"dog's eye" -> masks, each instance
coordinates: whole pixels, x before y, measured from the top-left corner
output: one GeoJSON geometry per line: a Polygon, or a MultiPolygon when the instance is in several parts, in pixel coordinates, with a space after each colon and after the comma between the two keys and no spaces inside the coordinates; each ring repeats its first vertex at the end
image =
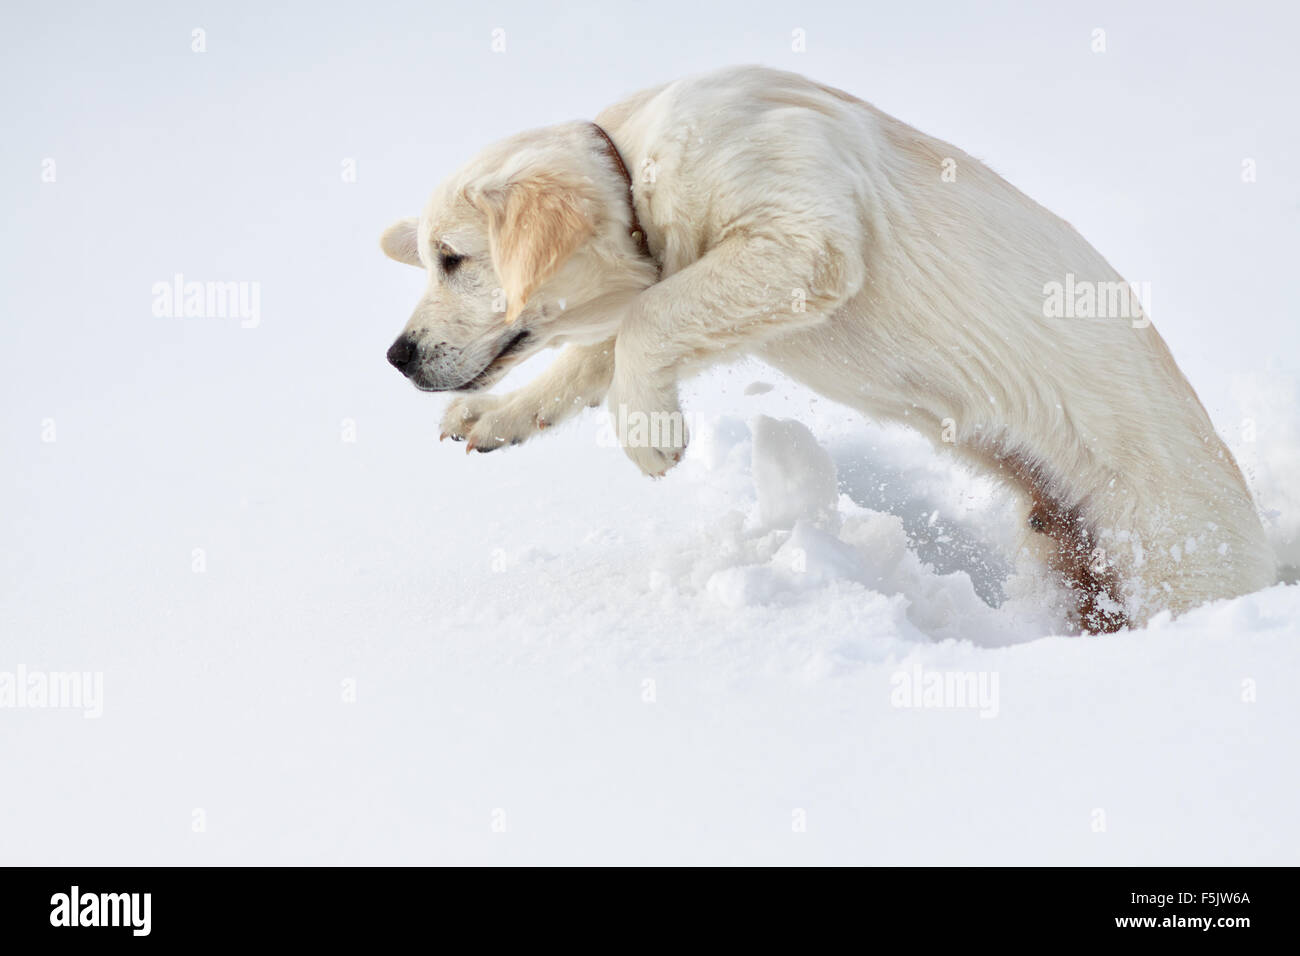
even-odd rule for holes
{"type": "Polygon", "coordinates": [[[455,253],[442,253],[440,256],[440,263],[444,273],[451,274],[462,264],[466,257],[455,253]]]}

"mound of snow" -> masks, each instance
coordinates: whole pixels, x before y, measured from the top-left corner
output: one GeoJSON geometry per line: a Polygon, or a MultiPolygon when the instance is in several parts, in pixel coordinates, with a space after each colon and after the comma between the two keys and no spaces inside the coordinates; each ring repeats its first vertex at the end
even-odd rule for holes
{"type": "Polygon", "coordinates": [[[1225,433],[1253,491],[1272,544],[1278,556],[1284,579],[1295,581],[1300,567],[1300,379],[1274,368],[1233,379],[1232,392],[1241,409],[1242,417],[1238,428],[1225,433]]]}
{"type": "MultiPolygon", "coordinates": [[[[1292,863],[1300,861],[1290,750],[1300,710],[1300,587],[1280,586],[1109,637],[1063,637],[1062,594],[1020,552],[1017,512],[1000,488],[962,471],[905,430],[882,429],[787,386],[749,395],[687,395],[686,407],[726,410],[703,415],[686,460],[663,481],[650,483],[598,439],[601,411],[517,449],[477,457],[411,437],[438,420],[435,407],[364,420],[355,444],[290,428],[270,429],[255,456],[245,435],[182,428],[187,407],[161,407],[143,390],[137,407],[166,424],[180,468],[165,483],[134,480],[156,450],[152,431],[116,432],[88,420],[2,476],[12,534],[0,618],[7,656],[0,669],[103,672],[103,717],[66,710],[0,710],[0,761],[22,786],[0,788],[5,860],[17,863],[1054,863],[1292,863]],[[83,490],[89,472],[116,490],[111,507],[83,490]]],[[[1265,455],[1255,473],[1269,478],[1277,528],[1294,527],[1284,476],[1265,455]]],[[[1286,448],[1286,431],[1259,432],[1286,448]]]]}
{"type": "Polygon", "coordinates": [[[834,521],[838,490],[835,466],[810,430],[800,422],[792,420],[779,421],[766,416],[758,416],[753,427],[753,476],[757,495],[760,521],[767,527],[788,529],[801,519],[821,525],[834,521]]]}

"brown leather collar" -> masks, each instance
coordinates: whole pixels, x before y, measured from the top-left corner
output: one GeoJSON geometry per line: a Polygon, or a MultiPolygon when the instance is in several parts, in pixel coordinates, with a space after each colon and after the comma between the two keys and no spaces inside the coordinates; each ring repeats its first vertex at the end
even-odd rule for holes
{"type": "Polygon", "coordinates": [[[646,232],[641,226],[637,215],[633,191],[633,179],[617,147],[607,132],[599,124],[591,123],[592,126],[605,142],[607,153],[627,184],[630,221],[629,234],[642,256],[652,260],[658,269],[658,263],[651,253],[646,232]]]}

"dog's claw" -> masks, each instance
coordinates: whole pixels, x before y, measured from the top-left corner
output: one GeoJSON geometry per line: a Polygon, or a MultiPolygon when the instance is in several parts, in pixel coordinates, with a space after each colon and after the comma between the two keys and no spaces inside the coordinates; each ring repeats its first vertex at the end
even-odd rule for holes
{"type": "Polygon", "coordinates": [[[467,442],[466,453],[467,454],[471,453],[474,450],[476,446],[473,440],[471,439],[467,442]]]}
{"type": "Polygon", "coordinates": [[[448,437],[449,433],[443,430],[439,437],[439,441],[442,442],[448,437]]]}

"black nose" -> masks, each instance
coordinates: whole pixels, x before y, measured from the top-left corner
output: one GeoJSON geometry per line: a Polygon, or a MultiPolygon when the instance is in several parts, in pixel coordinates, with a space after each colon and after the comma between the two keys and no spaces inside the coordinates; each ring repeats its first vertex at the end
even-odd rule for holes
{"type": "Polygon", "coordinates": [[[416,343],[409,337],[404,335],[396,340],[387,352],[387,361],[403,374],[407,374],[411,366],[415,362],[417,355],[416,343]]]}

